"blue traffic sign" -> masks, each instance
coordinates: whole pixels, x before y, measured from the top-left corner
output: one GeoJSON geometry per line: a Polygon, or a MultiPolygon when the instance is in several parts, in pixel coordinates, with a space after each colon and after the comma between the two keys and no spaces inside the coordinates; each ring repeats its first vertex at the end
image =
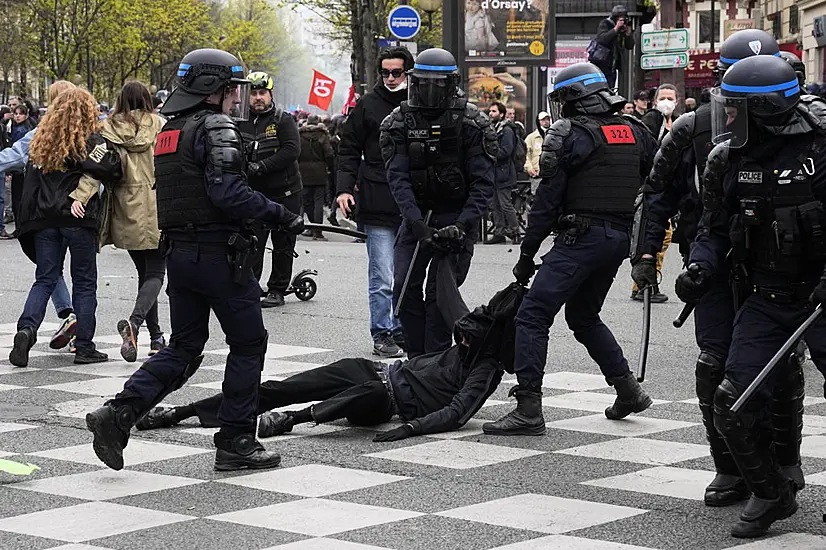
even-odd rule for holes
{"type": "Polygon", "coordinates": [[[388,26],[391,33],[399,39],[406,40],[412,38],[417,34],[421,27],[421,18],[417,11],[413,8],[406,5],[395,7],[388,16],[388,26]]]}

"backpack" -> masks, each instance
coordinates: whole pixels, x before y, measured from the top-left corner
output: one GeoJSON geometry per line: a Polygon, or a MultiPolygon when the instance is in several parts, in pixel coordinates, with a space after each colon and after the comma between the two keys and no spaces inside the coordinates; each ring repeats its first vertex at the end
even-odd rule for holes
{"type": "Polygon", "coordinates": [[[605,46],[598,42],[596,38],[592,38],[586,50],[588,61],[598,66],[607,66],[608,62],[613,63],[614,55],[613,49],[605,46]]]}
{"type": "Polygon", "coordinates": [[[512,160],[516,168],[517,172],[524,170],[524,168],[527,158],[527,145],[525,141],[525,131],[521,125],[514,123],[509,123],[515,135],[515,140],[516,142],[512,156],[512,160]]]}

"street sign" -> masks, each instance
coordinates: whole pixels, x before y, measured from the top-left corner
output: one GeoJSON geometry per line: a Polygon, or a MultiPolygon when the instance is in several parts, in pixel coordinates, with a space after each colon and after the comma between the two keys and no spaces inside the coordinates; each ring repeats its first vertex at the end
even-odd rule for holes
{"type": "Polygon", "coordinates": [[[672,69],[687,68],[689,61],[689,56],[687,52],[678,52],[674,53],[665,53],[642,55],[640,64],[643,70],[672,69]]]}
{"type": "Polygon", "coordinates": [[[665,30],[642,33],[642,40],[641,49],[642,53],[682,52],[689,50],[689,38],[688,29],[667,29],[665,30]]]}
{"type": "Polygon", "coordinates": [[[412,38],[417,34],[421,27],[421,19],[417,11],[413,8],[406,5],[395,7],[388,16],[388,26],[391,33],[398,38],[402,40],[408,40],[412,38]]]}

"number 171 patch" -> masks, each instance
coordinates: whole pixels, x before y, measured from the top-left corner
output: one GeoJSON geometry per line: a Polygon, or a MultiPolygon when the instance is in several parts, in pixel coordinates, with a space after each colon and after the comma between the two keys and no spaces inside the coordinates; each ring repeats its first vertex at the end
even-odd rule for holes
{"type": "Polygon", "coordinates": [[[633,133],[629,127],[624,125],[610,125],[608,126],[602,126],[601,128],[608,144],[631,144],[636,143],[633,133]]]}

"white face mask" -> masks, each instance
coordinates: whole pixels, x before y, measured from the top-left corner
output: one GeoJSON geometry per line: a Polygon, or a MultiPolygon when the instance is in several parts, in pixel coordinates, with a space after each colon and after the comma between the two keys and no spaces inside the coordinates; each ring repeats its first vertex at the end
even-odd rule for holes
{"type": "Polygon", "coordinates": [[[407,89],[407,79],[403,81],[394,88],[389,87],[386,83],[384,84],[385,88],[392,92],[396,92],[401,91],[407,89]]]}
{"type": "Polygon", "coordinates": [[[673,100],[667,99],[662,100],[658,101],[656,106],[657,110],[667,117],[671,115],[675,111],[676,104],[673,100]]]}

